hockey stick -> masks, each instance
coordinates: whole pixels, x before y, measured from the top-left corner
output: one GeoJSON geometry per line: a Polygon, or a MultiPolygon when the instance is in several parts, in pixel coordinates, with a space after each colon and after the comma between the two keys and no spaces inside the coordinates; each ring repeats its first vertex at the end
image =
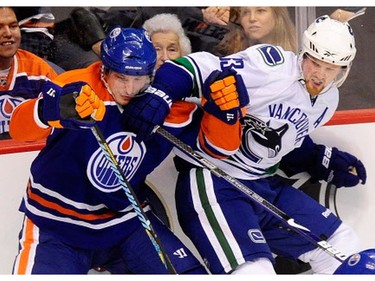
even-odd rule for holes
{"type": "Polygon", "coordinates": [[[216,166],[208,160],[199,154],[189,146],[161,127],[157,127],[153,130],[172,143],[177,147],[208,169],[215,175],[225,180],[252,199],[256,203],[264,208],[290,226],[290,228],[304,237],[318,247],[342,263],[347,259],[346,255],[336,249],[326,241],[315,235],[307,228],[295,222],[293,218],[290,217],[285,213],[250,189],[245,185],[216,166]]]}
{"type": "Polygon", "coordinates": [[[177,273],[166,252],[160,240],[152,226],[150,221],[145,213],[142,208],[133,189],[127,180],[112,151],[99,127],[95,123],[95,126],[91,127],[91,130],[98,142],[105,156],[109,162],[116,176],[128,199],[135,211],[139,219],[161,260],[170,274],[177,274],[177,273]]]}

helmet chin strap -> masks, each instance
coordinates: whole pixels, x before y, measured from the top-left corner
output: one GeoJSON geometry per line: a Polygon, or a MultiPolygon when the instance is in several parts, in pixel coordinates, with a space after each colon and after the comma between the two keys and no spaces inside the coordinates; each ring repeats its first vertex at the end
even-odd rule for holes
{"type": "MultiPolygon", "coordinates": [[[[115,102],[116,101],[115,97],[112,92],[108,84],[105,79],[104,74],[105,70],[105,66],[103,65],[102,64],[100,75],[101,81],[103,82],[106,89],[110,94],[113,98],[115,102]]],[[[122,106],[116,102],[116,104],[121,113],[125,110],[124,109],[123,106],[122,106]]]]}
{"type": "Polygon", "coordinates": [[[105,79],[104,74],[105,70],[105,66],[103,65],[101,66],[100,77],[101,79],[104,84],[106,89],[114,99],[115,99],[115,98],[109,86],[108,85],[108,84],[105,79]]]}

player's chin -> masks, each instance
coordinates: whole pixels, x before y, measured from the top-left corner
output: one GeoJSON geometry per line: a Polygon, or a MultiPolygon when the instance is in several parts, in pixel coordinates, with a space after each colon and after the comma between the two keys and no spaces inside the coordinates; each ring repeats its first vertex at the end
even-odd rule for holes
{"type": "Polygon", "coordinates": [[[116,101],[119,105],[124,106],[125,106],[130,102],[132,98],[120,96],[120,97],[117,98],[116,101]]]}
{"type": "Polygon", "coordinates": [[[316,96],[320,94],[323,89],[323,87],[324,86],[320,85],[319,86],[314,84],[310,82],[306,84],[306,88],[310,95],[312,96],[316,96]]]}

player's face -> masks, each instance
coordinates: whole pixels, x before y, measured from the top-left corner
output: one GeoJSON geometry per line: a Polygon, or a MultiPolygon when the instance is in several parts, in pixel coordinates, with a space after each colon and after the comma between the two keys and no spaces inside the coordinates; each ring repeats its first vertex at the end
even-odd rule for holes
{"type": "Polygon", "coordinates": [[[175,32],[171,31],[165,31],[161,32],[157,32],[153,33],[151,37],[152,41],[157,53],[157,58],[156,69],[168,59],[176,59],[180,57],[181,55],[181,48],[179,42],[179,38],[177,34],[175,32]]]}
{"type": "Polygon", "coordinates": [[[311,96],[316,96],[328,85],[343,71],[342,67],[328,63],[322,61],[311,57],[312,56],[305,55],[307,56],[303,59],[302,66],[304,78],[306,82],[306,87],[311,96]]]}
{"type": "Polygon", "coordinates": [[[0,8],[0,69],[4,69],[10,66],[11,60],[17,51],[20,45],[21,39],[21,35],[20,30],[15,13],[11,9],[7,8],[0,8]]]}
{"type": "Polygon", "coordinates": [[[109,71],[104,78],[107,83],[113,97],[118,104],[123,106],[128,104],[133,97],[146,87],[147,87],[150,82],[150,76],[146,75],[142,76],[131,76],[118,73],[113,71],[109,71]]]}
{"type": "Polygon", "coordinates": [[[241,8],[240,23],[244,30],[246,37],[251,40],[261,43],[272,43],[272,31],[275,26],[275,19],[273,11],[271,7],[245,7],[241,8]]]}

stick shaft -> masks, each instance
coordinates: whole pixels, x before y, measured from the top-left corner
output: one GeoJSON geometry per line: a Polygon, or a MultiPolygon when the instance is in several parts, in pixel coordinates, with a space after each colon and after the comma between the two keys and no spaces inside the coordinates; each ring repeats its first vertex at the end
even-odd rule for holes
{"type": "Polygon", "coordinates": [[[165,266],[169,273],[173,274],[177,273],[166,252],[160,240],[152,226],[150,221],[145,213],[142,208],[133,189],[130,184],[127,180],[123,171],[119,165],[103,134],[97,125],[90,128],[98,142],[105,156],[110,163],[113,170],[116,176],[128,199],[135,211],[139,219],[162,262],[165,266]]]}
{"type": "Polygon", "coordinates": [[[327,253],[342,263],[346,260],[347,256],[340,251],[337,250],[331,245],[327,241],[323,240],[314,234],[307,228],[295,222],[292,218],[265,199],[260,196],[245,185],[219,168],[194,150],[189,146],[161,127],[157,127],[155,131],[156,132],[168,140],[195,160],[199,162],[203,166],[211,171],[215,175],[226,180],[226,181],[253,200],[257,204],[261,206],[288,225],[293,230],[327,253]]]}

